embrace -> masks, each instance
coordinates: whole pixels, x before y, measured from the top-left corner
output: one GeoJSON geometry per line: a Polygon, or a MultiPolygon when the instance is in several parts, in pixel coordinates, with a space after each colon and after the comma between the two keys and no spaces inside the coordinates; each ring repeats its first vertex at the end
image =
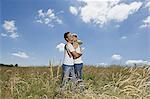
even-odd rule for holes
{"type": "Polygon", "coordinates": [[[75,83],[82,82],[82,72],[83,62],[81,58],[82,54],[82,50],[80,46],[82,43],[79,39],[78,41],[78,37],[77,34],[71,34],[71,32],[66,32],[64,35],[64,39],[66,40],[66,44],[64,48],[64,56],[62,68],[62,86],[64,86],[68,81],[69,80],[70,80],[75,83]]]}

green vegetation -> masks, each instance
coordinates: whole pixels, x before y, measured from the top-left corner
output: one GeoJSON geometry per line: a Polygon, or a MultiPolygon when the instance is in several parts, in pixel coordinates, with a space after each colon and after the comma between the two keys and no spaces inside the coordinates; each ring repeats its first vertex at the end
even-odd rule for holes
{"type": "Polygon", "coordinates": [[[83,80],[84,87],[76,86],[70,82],[69,82],[64,90],[63,91],[60,87],[61,77],[61,66],[57,66],[53,67],[49,67],[0,67],[0,98],[3,99],[150,99],[150,67],[123,67],[119,66],[101,67],[88,66],[84,66],[83,70],[84,76],[83,74],[84,82],[83,80]]]}

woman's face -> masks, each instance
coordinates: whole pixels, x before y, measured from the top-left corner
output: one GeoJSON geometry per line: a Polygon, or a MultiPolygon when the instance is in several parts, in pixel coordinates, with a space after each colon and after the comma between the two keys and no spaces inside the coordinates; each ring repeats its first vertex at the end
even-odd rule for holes
{"type": "Polygon", "coordinates": [[[73,35],[73,41],[77,41],[78,40],[77,36],[73,35]]]}

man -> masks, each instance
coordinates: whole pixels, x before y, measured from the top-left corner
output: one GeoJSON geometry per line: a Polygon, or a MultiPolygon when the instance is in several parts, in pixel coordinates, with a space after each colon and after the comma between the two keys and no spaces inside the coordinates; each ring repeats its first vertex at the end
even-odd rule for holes
{"type": "MultiPolygon", "coordinates": [[[[74,67],[76,76],[78,80],[82,80],[82,74],[83,62],[81,57],[80,57],[76,59],[74,59],[74,67]]],[[[76,52],[78,53],[82,53],[80,45],[82,42],[77,42],[79,41],[78,38],[77,34],[72,34],[73,38],[73,45],[75,49],[76,52]]]]}
{"type": "Polygon", "coordinates": [[[67,32],[64,34],[64,38],[66,41],[67,42],[65,46],[64,57],[62,68],[62,86],[66,84],[68,82],[69,74],[73,75],[72,76],[72,78],[71,78],[74,83],[76,80],[74,69],[74,59],[75,59],[79,58],[82,54],[77,53],[75,50],[75,49],[72,44],[73,40],[73,38],[70,32],[67,32]]]}

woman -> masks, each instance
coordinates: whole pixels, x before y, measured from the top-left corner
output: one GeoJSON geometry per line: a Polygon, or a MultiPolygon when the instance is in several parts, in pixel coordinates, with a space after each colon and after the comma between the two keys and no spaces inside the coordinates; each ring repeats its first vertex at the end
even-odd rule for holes
{"type": "MultiPolygon", "coordinates": [[[[82,80],[82,74],[83,62],[81,57],[80,57],[76,59],[74,59],[74,67],[76,76],[78,80],[82,80]]],[[[73,45],[75,49],[76,52],[78,53],[82,53],[82,50],[80,46],[82,43],[82,41],[78,40],[78,38],[77,34],[72,34],[73,38],[73,45]]]]}

